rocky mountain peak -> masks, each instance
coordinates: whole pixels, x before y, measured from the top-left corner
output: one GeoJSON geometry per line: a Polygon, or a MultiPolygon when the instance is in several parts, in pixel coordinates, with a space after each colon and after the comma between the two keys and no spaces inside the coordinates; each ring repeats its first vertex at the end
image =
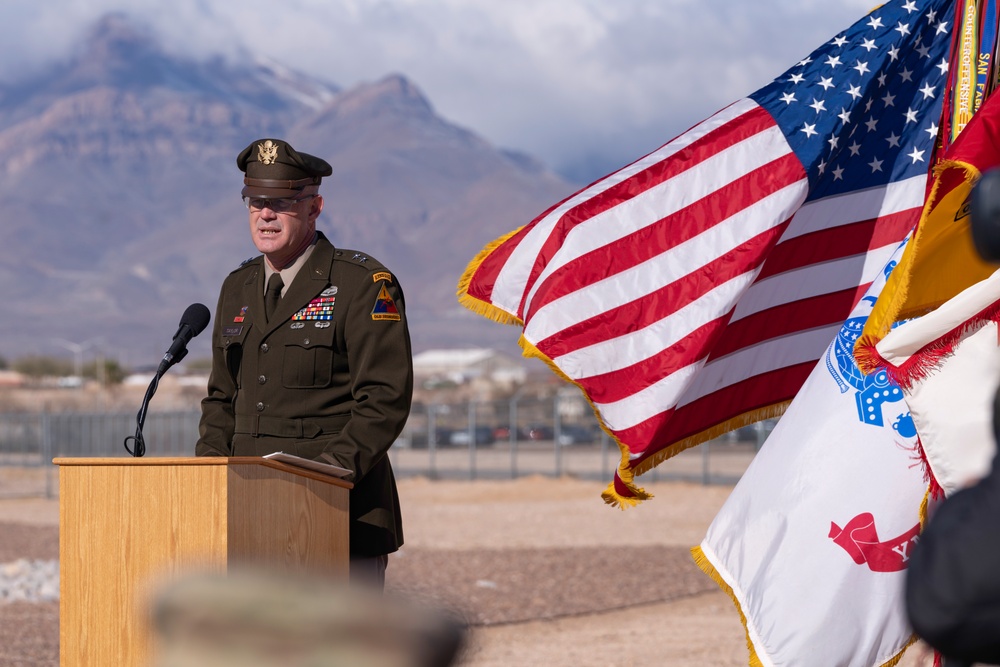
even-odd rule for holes
{"type": "Polygon", "coordinates": [[[142,29],[124,14],[118,13],[111,13],[104,16],[89,30],[83,46],[84,56],[89,59],[108,64],[120,63],[133,57],[137,54],[154,50],[150,46],[155,43],[150,34],[142,29]]]}
{"type": "Polygon", "coordinates": [[[182,81],[188,78],[190,71],[164,54],[153,35],[121,13],[111,13],[99,20],[90,31],[66,76],[82,86],[107,85],[134,88],[148,88],[175,81],[182,81]]]}
{"type": "MultiPolygon", "coordinates": [[[[52,353],[51,344],[34,332],[72,330],[79,340],[101,336],[109,348],[133,355],[122,362],[157,358],[183,307],[193,301],[213,304],[224,276],[255,250],[246,235],[246,212],[238,198],[242,180],[234,158],[249,141],[265,136],[278,136],[334,164],[335,176],[323,185],[329,203],[321,224],[338,246],[359,249],[386,263],[407,287],[408,309],[415,349],[517,339],[514,335],[460,308],[453,297],[457,281],[467,262],[488,242],[529,220],[569,192],[572,187],[526,157],[513,158],[477,135],[438,116],[420,88],[400,73],[344,91],[285,66],[244,58],[237,63],[172,54],[126,15],[110,14],[97,23],[71,59],[0,88],[0,153],[9,159],[0,167],[0,194],[21,226],[0,260],[0,279],[19,288],[6,302],[0,329],[3,357],[52,353]]],[[[192,359],[208,355],[209,336],[203,336],[192,359]]]]}
{"type": "Polygon", "coordinates": [[[370,118],[381,115],[427,119],[435,117],[433,107],[418,87],[402,75],[394,74],[373,83],[364,83],[342,93],[332,102],[323,114],[328,121],[333,116],[344,118],[360,114],[370,118]]]}

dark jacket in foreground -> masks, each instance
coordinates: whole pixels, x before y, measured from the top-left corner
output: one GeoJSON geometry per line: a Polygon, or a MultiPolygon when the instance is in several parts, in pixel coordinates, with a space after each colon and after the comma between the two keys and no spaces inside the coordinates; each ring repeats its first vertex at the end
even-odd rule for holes
{"type": "Polygon", "coordinates": [[[946,657],[973,662],[1000,664],[1000,464],[995,458],[990,475],[973,487],[959,491],[945,501],[932,516],[912,553],[907,572],[906,602],[908,615],[916,633],[946,657]]]}
{"type": "Polygon", "coordinates": [[[335,249],[321,233],[314,250],[286,292],[270,322],[264,322],[264,258],[258,256],[231,273],[223,283],[213,329],[213,366],[203,407],[196,455],[257,456],[280,451],[332,463],[352,470],[350,549],[352,556],[371,556],[391,553],[404,543],[398,499],[387,451],[401,431],[408,416],[412,392],[412,360],[402,292],[395,278],[378,262],[356,251],[335,249]]]}

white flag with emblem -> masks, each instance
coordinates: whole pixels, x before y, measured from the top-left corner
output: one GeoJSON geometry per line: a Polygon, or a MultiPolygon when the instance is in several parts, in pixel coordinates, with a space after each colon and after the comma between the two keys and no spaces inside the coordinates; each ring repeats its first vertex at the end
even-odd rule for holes
{"type": "Polygon", "coordinates": [[[871,667],[893,661],[910,642],[912,633],[905,616],[903,590],[908,553],[920,531],[920,509],[927,489],[914,426],[901,391],[882,370],[865,377],[858,369],[853,358],[853,347],[887,275],[903,250],[900,246],[880,278],[873,283],[801,389],[711,525],[702,544],[692,550],[700,566],[731,594],[744,619],[752,659],[767,667],[812,664],[871,667]]]}

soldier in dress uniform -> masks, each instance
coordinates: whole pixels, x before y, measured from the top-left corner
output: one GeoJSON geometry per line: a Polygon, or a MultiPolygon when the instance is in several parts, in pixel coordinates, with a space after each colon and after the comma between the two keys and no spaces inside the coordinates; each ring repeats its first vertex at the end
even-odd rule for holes
{"type": "Polygon", "coordinates": [[[214,319],[212,371],[202,409],[197,456],[259,456],[281,451],[351,469],[350,516],[351,579],[383,584],[387,555],[402,546],[403,536],[397,492],[387,452],[408,419],[412,392],[412,357],[402,291],[395,275],[366,253],[334,247],[315,226],[324,204],[318,186],[333,170],[325,160],[294,150],[286,141],[265,138],[251,143],[236,159],[245,176],[242,197],[248,209],[251,238],[262,255],[246,261],[224,280],[214,319]]]}

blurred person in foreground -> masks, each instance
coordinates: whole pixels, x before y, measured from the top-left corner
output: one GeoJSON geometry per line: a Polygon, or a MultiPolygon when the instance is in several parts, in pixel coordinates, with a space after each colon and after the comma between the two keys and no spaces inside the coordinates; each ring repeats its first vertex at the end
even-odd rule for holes
{"type": "MultiPolygon", "coordinates": [[[[957,667],[974,663],[1000,664],[1000,463],[995,456],[990,473],[972,486],[959,490],[941,504],[929,521],[911,555],[906,577],[906,607],[913,629],[926,643],[945,656],[944,667],[957,667]]],[[[997,410],[1000,404],[994,400],[994,432],[997,433],[997,410]]]]}
{"type": "Polygon", "coordinates": [[[160,589],[152,599],[151,620],[157,641],[155,667],[288,667],[293,665],[363,667],[447,667],[456,664],[464,647],[467,628],[456,616],[443,610],[379,594],[365,587],[348,587],[334,581],[299,575],[238,569],[224,575],[205,573],[184,576],[160,589]]]}
{"type": "Polygon", "coordinates": [[[215,314],[212,343],[213,363],[201,416],[197,456],[261,456],[279,451],[351,469],[350,524],[351,580],[383,587],[387,557],[404,543],[397,491],[387,452],[407,421],[412,395],[412,357],[402,291],[395,276],[376,260],[359,251],[335,248],[315,226],[325,203],[318,186],[333,170],[325,160],[298,151],[281,139],[262,139],[252,143],[237,156],[237,166],[245,174],[242,198],[248,209],[251,239],[261,255],[244,262],[225,278],[215,314]]]}
{"type": "MultiPolygon", "coordinates": [[[[934,511],[912,552],[906,575],[906,608],[913,630],[929,645],[943,656],[942,667],[959,667],[975,663],[1000,664],[1000,460],[995,452],[991,468],[985,477],[954,493],[934,511]]],[[[985,171],[973,187],[967,210],[973,244],[978,255],[986,262],[1000,264],[1000,168],[985,171]]],[[[993,399],[993,433],[994,447],[1000,440],[1000,391],[993,399]]]]}

